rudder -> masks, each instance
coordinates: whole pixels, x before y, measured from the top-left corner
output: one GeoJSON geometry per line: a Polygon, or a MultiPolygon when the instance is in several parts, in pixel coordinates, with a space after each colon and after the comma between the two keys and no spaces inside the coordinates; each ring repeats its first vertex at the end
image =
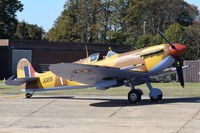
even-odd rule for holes
{"type": "Polygon", "coordinates": [[[26,58],[22,58],[18,63],[17,68],[17,78],[22,78],[35,77],[35,76],[37,73],[34,69],[30,63],[26,58]]]}

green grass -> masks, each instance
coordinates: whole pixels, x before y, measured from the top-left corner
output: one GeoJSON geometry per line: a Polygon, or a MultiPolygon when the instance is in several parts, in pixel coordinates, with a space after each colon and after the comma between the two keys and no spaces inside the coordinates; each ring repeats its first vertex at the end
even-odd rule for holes
{"type": "MultiPolygon", "coordinates": [[[[200,97],[200,84],[198,83],[185,83],[185,88],[182,88],[179,83],[152,83],[152,85],[154,88],[158,88],[162,90],[164,95],[164,96],[168,96],[187,97],[200,97]]],[[[72,90],[64,90],[54,91],[38,92],[35,94],[40,95],[101,95],[122,96],[126,96],[130,89],[129,87],[121,86],[123,87],[112,88],[103,91],[101,90],[96,90],[95,88],[91,88],[72,90]]],[[[0,81],[0,90],[4,95],[23,94],[20,90],[20,88],[18,87],[12,86],[8,86],[4,85],[3,81],[0,81]]],[[[143,85],[137,86],[135,87],[142,89],[144,93],[144,95],[148,95],[149,91],[146,85],[144,83],[143,85]]]]}

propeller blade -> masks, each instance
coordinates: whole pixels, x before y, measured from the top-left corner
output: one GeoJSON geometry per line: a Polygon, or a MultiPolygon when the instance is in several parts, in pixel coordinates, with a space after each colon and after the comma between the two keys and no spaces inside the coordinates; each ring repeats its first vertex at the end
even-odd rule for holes
{"type": "Polygon", "coordinates": [[[170,45],[174,50],[175,48],[175,47],[164,35],[161,31],[157,29],[157,33],[160,34],[162,38],[164,38],[165,41],[169,44],[170,44],[170,45]]]}
{"type": "Polygon", "coordinates": [[[173,45],[164,35],[159,29],[157,29],[157,33],[161,35],[161,37],[165,39],[166,42],[170,45],[173,50],[170,52],[173,54],[175,53],[174,58],[175,56],[176,71],[177,71],[178,79],[182,87],[184,88],[184,79],[183,75],[182,64],[181,60],[179,56],[179,55],[183,54],[180,52],[184,52],[184,51],[186,47],[180,46],[180,44],[173,45]],[[177,51],[174,52],[174,50],[175,50],[177,51]],[[178,49],[176,48],[177,46],[178,48],[178,49]]]}
{"type": "Polygon", "coordinates": [[[182,65],[180,57],[178,57],[174,60],[176,60],[176,70],[178,75],[178,79],[182,87],[184,88],[184,79],[183,74],[182,65]]]}

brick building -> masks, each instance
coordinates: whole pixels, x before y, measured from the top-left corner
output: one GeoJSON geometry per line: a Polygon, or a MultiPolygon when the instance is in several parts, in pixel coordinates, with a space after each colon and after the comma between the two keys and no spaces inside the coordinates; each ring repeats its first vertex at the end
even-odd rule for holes
{"type": "Polygon", "coordinates": [[[7,78],[12,75],[17,73],[16,72],[16,67],[17,63],[20,59],[25,57],[26,58],[31,62],[33,66],[38,72],[47,71],[48,69],[48,65],[51,64],[63,62],[73,62],[86,57],[86,46],[87,46],[89,53],[89,54],[96,53],[106,54],[108,50],[108,47],[110,47],[115,51],[120,53],[128,51],[132,48],[131,47],[126,45],[120,45],[104,44],[86,43],[82,43],[60,42],[53,42],[43,41],[21,40],[15,40],[1,39],[0,42],[0,79],[7,78]]]}

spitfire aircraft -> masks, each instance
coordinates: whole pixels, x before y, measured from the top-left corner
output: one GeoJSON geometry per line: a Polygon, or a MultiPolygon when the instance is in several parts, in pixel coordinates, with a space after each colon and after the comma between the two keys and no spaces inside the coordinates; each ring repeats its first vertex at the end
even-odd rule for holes
{"type": "Polygon", "coordinates": [[[174,71],[177,71],[179,81],[184,88],[184,83],[182,66],[181,62],[180,57],[186,50],[186,46],[181,44],[176,43],[172,43],[168,40],[165,37],[159,30],[158,33],[166,40],[168,44],[162,44],[149,47],[125,53],[119,54],[110,50],[104,58],[98,53],[93,54],[87,58],[77,61],[73,63],[67,63],[53,64],[49,66],[50,71],[45,73],[40,74],[34,71],[33,67],[24,58],[18,63],[17,74],[17,78],[13,80],[13,76],[6,81],[6,84],[11,85],[20,85],[26,83],[23,91],[28,92],[25,97],[30,98],[34,92],[39,91],[55,90],[72,89],[95,87],[100,90],[104,90],[108,89],[112,87],[116,87],[124,85],[129,86],[131,89],[128,94],[128,99],[130,103],[136,103],[141,101],[142,90],[138,89],[135,89],[135,86],[146,83],[146,84],[149,89],[149,95],[151,100],[156,102],[162,100],[163,95],[161,90],[157,88],[153,88],[150,83],[150,77],[174,71]],[[175,63],[176,69],[170,66],[175,63]]]}

